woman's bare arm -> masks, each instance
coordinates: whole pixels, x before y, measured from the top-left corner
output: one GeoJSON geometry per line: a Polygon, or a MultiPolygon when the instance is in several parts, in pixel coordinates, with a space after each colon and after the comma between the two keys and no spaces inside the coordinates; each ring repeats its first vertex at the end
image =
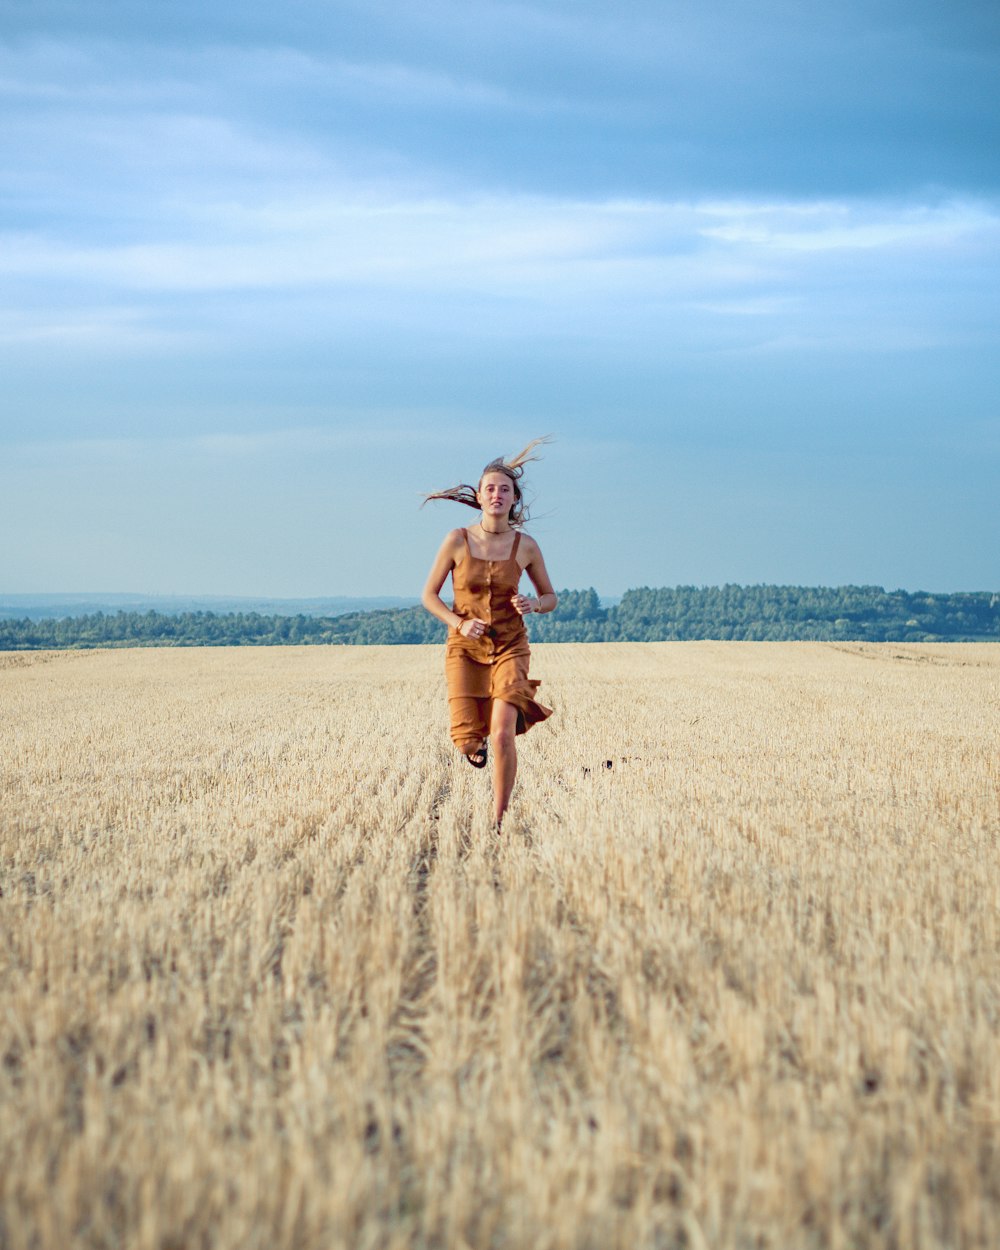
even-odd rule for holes
{"type": "Polygon", "coordinates": [[[525,535],[525,544],[529,558],[524,568],[536,590],[536,596],[534,600],[526,596],[516,595],[513,600],[515,609],[522,615],[533,612],[546,613],[553,611],[559,602],[555,593],[539,547],[535,540],[525,535]]]}
{"type": "Polygon", "coordinates": [[[446,605],[440,597],[441,588],[458,561],[463,546],[461,529],[457,529],[450,532],[445,538],[435,558],[423,590],[421,600],[422,604],[432,615],[450,627],[462,631],[465,624],[486,624],[478,619],[461,617],[446,605]]]}

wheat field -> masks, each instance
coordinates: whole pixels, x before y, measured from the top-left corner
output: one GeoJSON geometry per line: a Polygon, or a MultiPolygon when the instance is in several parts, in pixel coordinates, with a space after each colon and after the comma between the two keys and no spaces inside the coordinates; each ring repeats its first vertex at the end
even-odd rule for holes
{"type": "Polygon", "coordinates": [[[502,838],[491,834],[490,780],[455,756],[447,740],[441,649],[416,647],[139,650],[0,655],[0,1247],[4,1250],[126,1247],[130,1250],[404,1250],[536,1250],[993,1247],[1000,1243],[1000,646],[682,643],[537,646],[532,667],[556,716],[520,740],[520,778],[502,838]]]}

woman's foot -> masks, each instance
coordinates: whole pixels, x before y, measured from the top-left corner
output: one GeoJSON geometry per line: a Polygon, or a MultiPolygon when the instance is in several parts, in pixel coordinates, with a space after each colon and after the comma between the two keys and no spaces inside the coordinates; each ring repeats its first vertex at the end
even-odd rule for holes
{"type": "Polygon", "coordinates": [[[487,741],[485,738],[478,747],[473,751],[466,753],[466,759],[474,768],[481,769],[485,767],[487,762],[487,741]]]}

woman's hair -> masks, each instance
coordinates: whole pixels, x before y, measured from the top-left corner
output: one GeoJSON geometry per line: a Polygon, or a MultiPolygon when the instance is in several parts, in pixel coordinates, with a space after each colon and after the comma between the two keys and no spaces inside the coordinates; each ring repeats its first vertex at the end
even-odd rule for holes
{"type": "Polygon", "coordinates": [[[503,472],[512,482],[515,499],[508,516],[510,527],[520,527],[529,519],[528,506],[524,503],[520,482],[526,464],[541,457],[532,453],[535,448],[549,441],[549,435],[533,440],[512,458],[497,457],[485,466],[475,487],[466,483],[426,495],[424,501],[443,499],[461,503],[480,511],[477,488],[488,473],[503,472]]]}

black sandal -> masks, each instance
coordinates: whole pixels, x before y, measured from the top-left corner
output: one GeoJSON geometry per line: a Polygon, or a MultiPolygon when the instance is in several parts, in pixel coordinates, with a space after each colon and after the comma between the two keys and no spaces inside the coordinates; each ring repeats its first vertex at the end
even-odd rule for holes
{"type": "Polygon", "coordinates": [[[474,752],[466,754],[465,757],[472,766],[477,769],[483,769],[487,762],[487,740],[484,739],[479,748],[474,752]]]}

